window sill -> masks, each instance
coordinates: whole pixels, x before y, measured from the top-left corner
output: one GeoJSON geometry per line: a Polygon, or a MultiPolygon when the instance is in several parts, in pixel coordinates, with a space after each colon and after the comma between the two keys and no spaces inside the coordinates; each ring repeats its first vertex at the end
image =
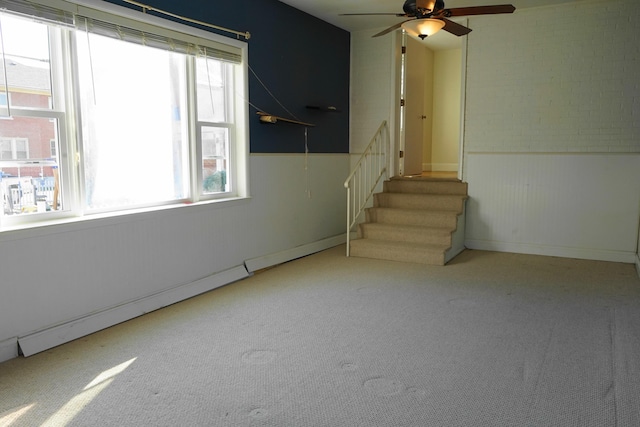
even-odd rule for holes
{"type": "Polygon", "coordinates": [[[164,215],[173,215],[196,212],[221,207],[227,208],[244,205],[250,201],[252,197],[232,197],[223,199],[214,199],[196,202],[187,202],[121,211],[102,213],[40,221],[7,227],[0,230],[0,242],[19,240],[88,229],[110,226],[137,221],[141,221],[164,215]]]}

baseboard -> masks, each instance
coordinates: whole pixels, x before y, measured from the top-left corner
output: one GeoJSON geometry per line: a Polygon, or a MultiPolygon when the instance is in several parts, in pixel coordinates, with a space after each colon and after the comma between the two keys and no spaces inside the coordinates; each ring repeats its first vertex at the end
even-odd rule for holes
{"type": "Polygon", "coordinates": [[[470,249],[527,254],[568,258],[595,260],[613,262],[629,263],[632,264],[637,262],[637,258],[636,254],[629,252],[598,250],[567,247],[560,247],[502,242],[466,239],[465,246],[470,249]]]}
{"type": "Polygon", "coordinates": [[[9,339],[0,342],[0,362],[2,362],[18,357],[18,337],[9,339]]]}
{"type": "Polygon", "coordinates": [[[18,338],[17,342],[24,356],[29,356],[123,322],[153,311],[250,276],[244,266],[238,266],[193,282],[186,284],[146,297],[56,326],[42,331],[18,338]]]}
{"type": "Polygon", "coordinates": [[[258,270],[266,268],[299,258],[346,243],[346,234],[342,234],[337,236],[336,236],[276,253],[271,254],[264,256],[251,259],[245,261],[245,266],[248,272],[252,273],[258,270]]]}

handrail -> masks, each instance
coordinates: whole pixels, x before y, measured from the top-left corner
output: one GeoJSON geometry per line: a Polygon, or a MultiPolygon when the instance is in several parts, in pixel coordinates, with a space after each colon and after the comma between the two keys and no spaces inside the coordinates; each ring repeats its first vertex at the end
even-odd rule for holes
{"type": "Polygon", "coordinates": [[[347,242],[346,255],[350,256],[350,236],[351,230],[357,221],[374,192],[380,180],[384,175],[389,173],[390,139],[390,134],[387,122],[383,121],[350,174],[344,183],[344,186],[347,190],[347,242]]]}

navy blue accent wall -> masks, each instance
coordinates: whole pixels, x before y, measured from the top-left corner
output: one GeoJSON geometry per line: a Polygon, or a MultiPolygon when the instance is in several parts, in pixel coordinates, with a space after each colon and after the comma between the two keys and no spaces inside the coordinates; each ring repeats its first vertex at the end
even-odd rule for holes
{"type": "MultiPolygon", "coordinates": [[[[288,123],[264,124],[260,122],[256,113],[259,109],[271,114],[317,125],[306,129],[309,153],[349,153],[349,115],[350,33],[300,11],[276,0],[182,0],[139,0],[141,3],[176,14],[240,31],[250,31],[251,37],[248,41],[249,51],[249,87],[250,148],[252,153],[300,153],[305,151],[305,127],[288,123]],[[335,107],[336,111],[325,111],[325,107],[335,107]],[[320,109],[306,108],[308,106],[322,107],[320,109]]],[[[106,0],[111,3],[139,10],[139,8],[118,0],[106,0]]],[[[227,33],[219,33],[225,36],[236,37],[227,33]]]]}

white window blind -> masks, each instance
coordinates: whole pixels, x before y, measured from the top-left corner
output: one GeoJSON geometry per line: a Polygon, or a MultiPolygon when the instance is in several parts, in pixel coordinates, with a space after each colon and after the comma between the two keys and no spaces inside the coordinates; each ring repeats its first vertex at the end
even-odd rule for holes
{"type": "Polygon", "coordinates": [[[79,6],[79,12],[75,17],[76,29],[143,45],[195,56],[205,56],[216,59],[237,63],[241,63],[241,50],[231,46],[165,28],[119,16],[107,15],[102,12],[79,6]]]}
{"type": "Polygon", "coordinates": [[[49,0],[43,3],[26,0],[0,0],[0,10],[4,10],[67,26],[74,26],[78,30],[118,39],[147,46],[195,56],[202,56],[241,64],[242,56],[241,48],[157,25],[150,22],[156,17],[140,14],[143,19],[139,20],[97,9],[61,0],[49,0]]]}
{"type": "Polygon", "coordinates": [[[51,23],[72,27],[74,26],[74,15],[72,10],[61,8],[59,2],[53,0],[43,4],[38,3],[25,0],[0,0],[0,11],[6,11],[51,23]]]}

